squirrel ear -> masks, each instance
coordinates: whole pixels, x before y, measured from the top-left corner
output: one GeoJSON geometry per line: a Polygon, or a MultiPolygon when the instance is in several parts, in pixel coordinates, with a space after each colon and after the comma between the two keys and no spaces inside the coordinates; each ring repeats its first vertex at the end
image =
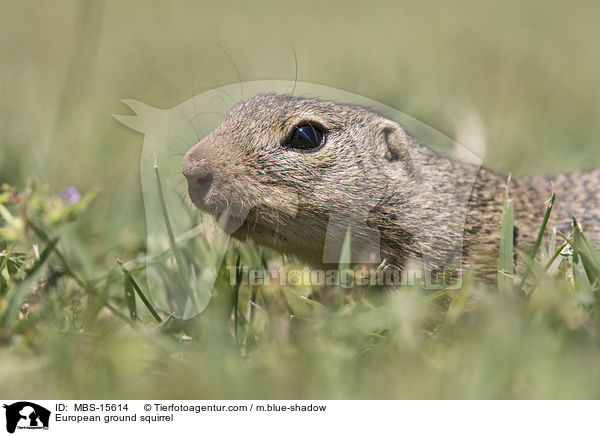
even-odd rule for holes
{"type": "Polygon", "coordinates": [[[402,127],[398,123],[385,119],[383,119],[379,126],[377,142],[380,147],[379,148],[382,152],[385,159],[391,162],[396,161],[408,161],[408,138],[406,133],[402,127]]]}

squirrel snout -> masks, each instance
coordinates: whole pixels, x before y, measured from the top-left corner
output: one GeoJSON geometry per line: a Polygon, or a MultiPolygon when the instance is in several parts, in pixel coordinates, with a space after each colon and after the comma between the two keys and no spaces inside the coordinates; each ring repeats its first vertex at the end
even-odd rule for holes
{"type": "Polygon", "coordinates": [[[207,174],[200,176],[188,178],[188,186],[198,194],[203,197],[207,193],[211,186],[213,178],[212,174],[207,174]]]}
{"type": "Polygon", "coordinates": [[[203,199],[209,191],[213,181],[213,174],[209,165],[202,161],[191,162],[185,157],[182,167],[182,172],[187,180],[190,193],[195,198],[203,199]]]}

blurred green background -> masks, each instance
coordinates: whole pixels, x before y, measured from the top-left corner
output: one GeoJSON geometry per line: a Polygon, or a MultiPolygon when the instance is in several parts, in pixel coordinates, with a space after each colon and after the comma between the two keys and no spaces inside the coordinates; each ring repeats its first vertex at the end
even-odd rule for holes
{"type": "MultiPolygon", "coordinates": [[[[331,316],[305,325],[266,289],[256,305],[257,321],[247,323],[246,336],[257,342],[240,347],[232,333],[231,286],[223,281],[206,312],[192,325],[165,336],[145,311],[135,327],[93,306],[104,291],[124,314],[123,281],[115,259],[131,260],[144,251],[146,230],[138,167],[144,137],[117,122],[110,114],[129,112],[119,99],[132,98],[160,108],[170,108],[203,91],[238,81],[237,69],[242,80],[294,79],[297,70],[298,80],[339,88],[377,100],[413,116],[481,154],[487,167],[515,174],[555,173],[600,166],[597,138],[600,134],[600,29],[598,25],[600,2],[511,1],[493,3],[477,1],[323,2],[60,1],[54,2],[0,0],[0,180],[23,189],[31,177],[48,186],[51,195],[71,184],[84,193],[96,185],[103,190],[78,221],[62,228],[60,245],[81,274],[91,280],[109,273],[110,284],[93,280],[94,299],[69,278],[58,280],[42,298],[34,290],[31,316],[14,317],[0,335],[0,395],[61,397],[294,398],[597,398],[600,355],[597,283],[566,260],[554,279],[537,270],[534,296],[526,300],[467,283],[465,290],[451,295],[450,310],[442,317],[431,296],[415,290],[374,299],[383,303],[373,309],[372,301],[341,293],[336,304],[308,302],[331,316]],[[469,317],[460,315],[473,294],[479,296],[469,317]]],[[[31,250],[35,234],[18,249],[31,250]]],[[[544,248],[543,263],[554,250],[544,248]]],[[[247,288],[243,295],[249,308],[251,302],[247,288]]],[[[48,263],[53,268],[59,263],[54,255],[48,263]]]]}
{"type": "Polygon", "coordinates": [[[600,135],[600,29],[597,24],[600,5],[594,2],[578,2],[567,7],[564,3],[543,1],[528,2],[512,1],[491,3],[476,1],[438,2],[423,1],[383,2],[162,2],[120,1],[0,2],[0,180],[21,186],[31,176],[57,190],[71,184],[84,191],[97,184],[104,190],[91,208],[99,214],[118,207],[119,215],[100,221],[92,211],[82,223],[92,241],[114,247],[127,243],[135,245],[145,236],[138,164],[143,137],[116,122],[110,113],[129,113],[118,100],[131,97],[158,107],[169,108],[199,92],[239,80],[228,56],[232,58],[243,80],[295,79],[294,49],[298,60],[298,80],[340,88],[381,101],[411,115],[469,146],[469,137],[461,137],[459,130],[465,113],[475,116],[486,137],[485,163],[496,169],[517,174],[556,172],[600,165],[597,139],[600,135]]]}

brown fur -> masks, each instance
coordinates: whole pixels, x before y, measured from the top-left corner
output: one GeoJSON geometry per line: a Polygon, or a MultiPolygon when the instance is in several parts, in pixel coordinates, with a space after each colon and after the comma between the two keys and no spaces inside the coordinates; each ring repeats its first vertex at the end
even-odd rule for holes
{"type": "MultiPolygon", "coordinates": [[[[381,255],[391,264],[401,268],[410,258],[426,259],[433,268],[442,268],[458,251],[463,255],[464,264],[473,266],[488,277],[497,270],[501,220],[507,177],[439,155],[406,134],[399,125],[365,108],[328,101],[279,95],[260,95],[234,107],[219,126],[186,154],[181,168],[188,179],[190,197],[197,206],[215,215],[227,211],[236,238],[252,237],[258,242],[316,265],[321,265],[328,226],[332,216],[341,223],[354,223],[357,218],[366,222],[364,233],[354,235],[357,239],[371,237],[367,229],[377,229],[381,237],[381,255]],[[302,152],[286,149],[282,143],[293,127],[301,121],[317,122],[327,130],[326,145],[314,151],[302,152]]],[[[577,216],[584,229],[595,240],[600,240],[600,171],[555,176],[513,178],[509,191],[515,202],[515,244],[524,250],[534,242],[541,224],[546,202],[556,191],[556,204],[549,227],[569,232],[572,214],[577,216]]]]}

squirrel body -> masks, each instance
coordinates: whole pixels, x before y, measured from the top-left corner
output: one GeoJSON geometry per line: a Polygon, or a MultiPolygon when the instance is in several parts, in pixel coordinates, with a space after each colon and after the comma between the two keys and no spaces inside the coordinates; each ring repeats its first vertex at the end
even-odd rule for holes
{"type": "MultiPolygon", "coordinates": [[[[345,226],[353,226],[355,246],[360,248],[376,238],[381,258],[400,269],[411,259],[422,259],[433,269],[442,269],[459,258],[462,267],[471,266],[485,277],[497,273],[502,215],[508,178],[487,169],[440,155],[407,134],[399,124],[363,107],[318,99],[268,94],[256,96],[234,107],[218,127],[187,152],[182,163],[182,171],[188,181],[188,192],[193,203],[200,208],[222,218],[234,237],[241,239],[250,238],[315,265],[327,264],[328,246],[342,243],[345,226]],[[306,125],[321,143],[300,142],[301,148],[293,148],[293,137],[306,131],[306,125]]],[[[551,176],[515,177],[509,182],[509,196],[514,199],[515,246],[521,249],[533,245],[539,231],[548,199],[555,193],[556,201],[548,226],[568,233],[574,215],[593,242],[600,242],[600,170],[551,176]]]]}

